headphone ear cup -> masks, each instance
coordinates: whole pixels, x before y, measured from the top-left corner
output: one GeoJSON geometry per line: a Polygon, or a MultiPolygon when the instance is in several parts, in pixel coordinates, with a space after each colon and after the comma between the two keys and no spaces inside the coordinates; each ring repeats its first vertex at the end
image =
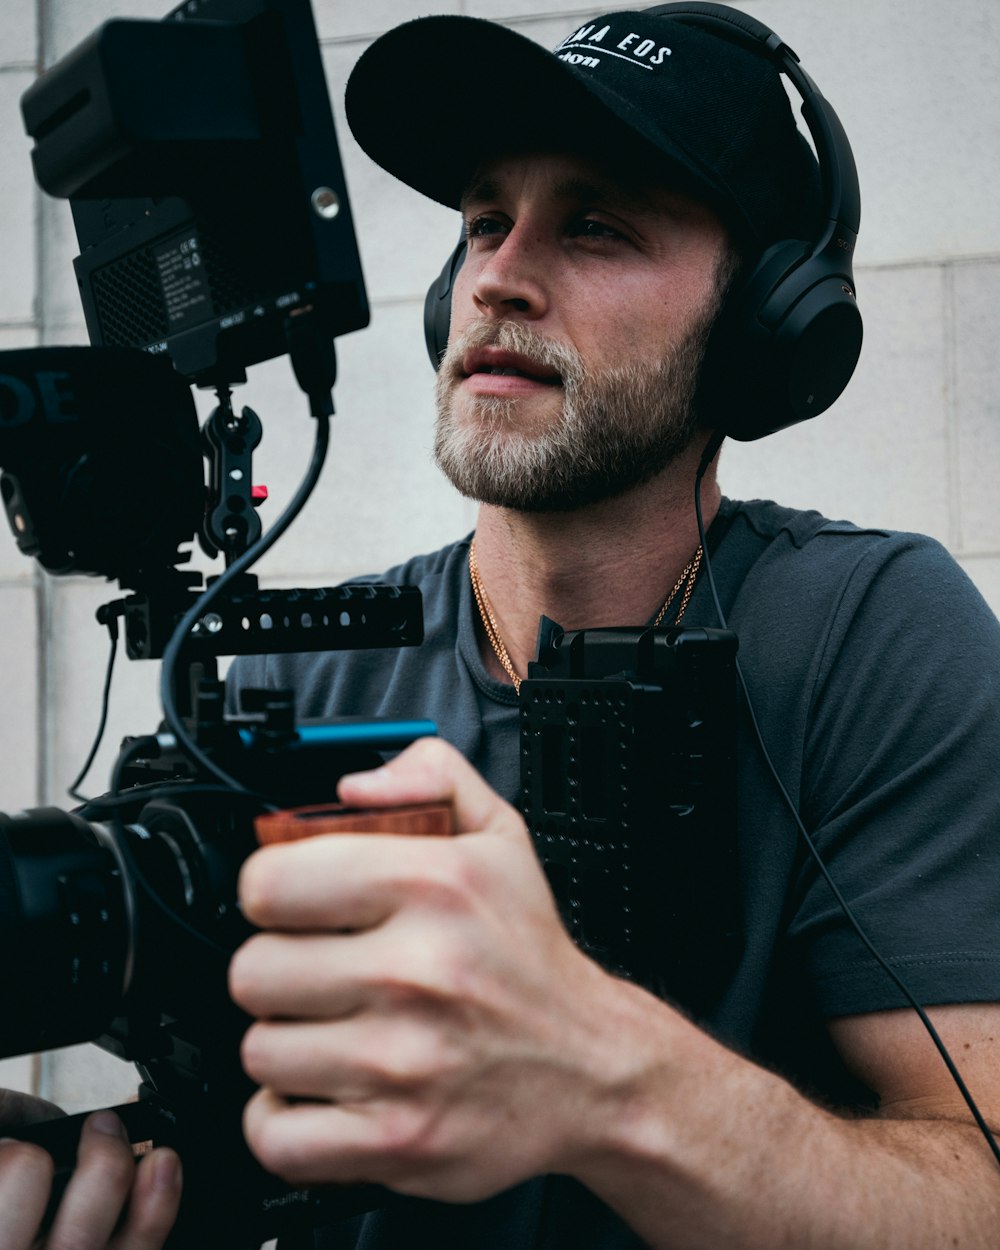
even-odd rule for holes
{"type": "Polygon", "coordinates": [[[773,332],[776,349],[782,362],[784,398],[790,418],[789,424],[819,415],[834,403],[850,381],[860,355],[863,335],[861,318],[853,288],[842,276],[827,274],[809,282],[807,291],[793,303],[773,332]]]}
{"type": "Polygon", "coordinates": [[[451,297],[455,278],[465,258],[467,243],[463,229],[459,242],[449,257],[438,277],[428,290],[424,305],[424,331],[426,347],[434,369],[438,370],[447,345],[450,327],[451,297]]]}
{"type": "Polygon", "coordinates": [[[809,255],[809,244],[789,239],[767,250],[751,275],[731,294],[710,335],[697,396],[698,412],[704,423],[737,440],[750,441],[822,413],[839,397],[853,374],[862,344],[862,323],[849,270],[840,254],[809,255]]]}

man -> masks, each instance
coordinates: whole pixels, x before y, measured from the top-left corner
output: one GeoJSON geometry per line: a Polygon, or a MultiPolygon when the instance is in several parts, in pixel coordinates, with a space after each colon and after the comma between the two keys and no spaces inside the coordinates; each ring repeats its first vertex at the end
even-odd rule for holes
{"type": "MultiPolygon", "coordinates": [[[[447,839],[339,835],[263,851],[247,862],[240,889],[245,913],[263,929],[232,961],[232,994],[258,1021],[247,1034],[243,1062],[262,1088],[246,1110],[247,1140],[266,1166],[301,1183],[381,1182],[392,1192],[380,1210],[316,1234],[320,1249],[517,1248],[992,1245],[1000,1209],[1000,1173],[921,1025],[854,935],[800,848],[798,834],[741,721],[739,785],[745,956],[717,1012],[703,1023],[597,966],[565,934],[524,826],[506,802],[518,793],[517,694],[544,614],[567,629],[655,621],[716,625],[692,499],[713,416],[698,410],[700,353],[729,284],[772,242],[814,225],[814,169],[794,133],[775,70],[762,58],[671,19],[619,12],[586,24],[577,61],[552,60],[492,24],[428,18],[375,42],[349,87],[350,121],[369,151],[410,183],[463,209],[470,249],[453,288],[450,348],[440,370],[438,458],[458,487],[482,501],[473,554],[469,539],[386,574],[424,589],[427,642],[416,651],[269,659],[239,666],[233,685],[295,685],[302,715],[356,712],[432,716],[450,744],[422,742],[382,769],[342,780],[340,797],[365,808],[450,798],[459,836],[447,839]],[[683,125],[654,138],[647,109],[605,87],[606,66],[620,57],[645,94],[688,84],[683,125]]],[[[840,885],[891,962],[914,983],[992,1123],[999,1113],[996,803],[980,762],[998,749],[997,625],[952,563],[933,544],[722,498],[713,463],[701,489],[710,555],[769,749],[840,885]]]]}
{"type": "MultiPolygon", "coordinates": [[[[739,791],[745,955],[718,1009],[702,1024],[587,959],[566,937],[520,819],[443,743],[420,743],[383,769],[342,780],[344,802],[375,807],[451,798],[459,835],[451,840],[336,836],[263,851],[245,865],[241,895],[247,915],[264,929],[232,961],[232,994],[259,1022],[247,1033],[243,1063],[262,1088],[246,1110],[247,1139],[266,1166],[301,1183],[379,1181],[399,1196],[368,1216],[318,1234],[319,1247],[629,1247],[991,1245],[1000,1208],[1000,1171],[917,1016],[853,931],[802,844],[745,722],[740,722],[739,791]]],[[[422,19],[375,41],[348,84],[348,119],[367,152],[407,183],[463,210],[469,252],[453,283],[449,347],[439,373],[438,461],[459,489],[482,502],[474,537],[385,574],[424,590],[428,640],[418,651],[269,659],[237,668],[237,684],[295,686],[300,714],[425,714],[507,800],[518,794],[517,688],[534,653],[542,614],[566,629],[651,622],[716,624],[693,505],[694,480],[719,414],[702,410],[701,353],[733,277],[779,239],[816,237],[815,167],[797,136],[772,63],[694,22],[621,12],[587,22],[550,57],[507,30],[468,19],[422,19]]],[[[713,462],[701,488],[711,559],[768,749],[838,883],[877,945],[926,1003],[990,1123],[1000,1115],[997,799],[981,764],[999,746],[997,624],[953,563],[933,543],[722,498],[713,462]]]]}

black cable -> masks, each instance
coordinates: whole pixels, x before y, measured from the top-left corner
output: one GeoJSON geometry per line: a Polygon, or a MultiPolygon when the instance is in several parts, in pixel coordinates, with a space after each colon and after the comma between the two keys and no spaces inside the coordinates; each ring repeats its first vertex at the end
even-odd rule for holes
{"type": "MultiPolygon", "coordinates": [[[[171,780],[165,780],[158,783],[143,784],[141,792],[143,800],[184,797],[194,795],[232,795],[232,786],[217,783],[171,780]]],[[[85,801],[85,805],[77,813],[85,820],[100,820],[109,809],[112,813],[118,808],[134,806],[137,796],[134,790],[119,791],[115,793],[111,792],[85,801]]],[[[266,799],[263,795],[248,793],[247,797],[258,803],[263,812],[272,812],[280,809],[266,799]]]]}
{"type": "Polygon", "coordinates": [[[197,764],[234,792],[247,796],[252,793],[211,760],[198,746],[185,727],[177,709],[174,697],[174,674],[180,653],[194,625],[226,588],[257,561],[277,540],[300,513],[316,485],[324,464],[329,444],[329,415],[316,413],[316,435],[310,464],[292,500],[268,531],[252,546],[232,563],[226,570],[198,599],[177,625],[164,652],[161,671],[161,700],[165,720],[179,747],[197,764]]]}
{"type": "MultiPolygon", "coordinates": [[[[110,821],[115,831],[115,849],[127,871],[126,878],[141,887],[150,903],[174,925],[213,953],[228,957],[232,951],[192,925],[165,900],[149,881],[138,864],[129,845],[127,830],[115,808],[124,801],[135,803],[135,795],[121,794],[122,778],[126,765],[135,756],[153,751],[159,752],[161,745],[158,735],[146,735],[132,740],[120,753],[112,773],[109,795],[100,801],[111,808],[110,821]]],[[[143,788],[143,798],[152,797],[152,793],[143,788]]],[[[231,787],[223,787],[227,793],[231,793],[231,787]]]]}
{"type": "Polygon", "coordinates": [[[90,800],[78,792],[80,786],[93,764],[105,732],[109,712],[110,692],[117,653],[117,646],[119,634],[116,616],[111,613],[105,622],[109,631],[111,644],[104,685],[99,723],[94,740],[82,769],[68,788],[68,795],[82,804],[90,800]]]}
{"type": "MultiPolygon", "coordinates": [[[[950,1054],[925,1010],[904,981],[876,948],[832,877],[781,778],[766,746],[742,668],[737,657],[735,667],[746,705],[755,740],[769,774],[780,794],[810,855],[846,919],[870,954],[899,990],[916,1013],[932,1041],[986,1141],[996,1161],[1000,1166],[1000,1146],[967,1087],[950,1054]]],[[[701,484],[706,471],[721,446],[724,436],[715,432],[707,445],[697,472],[695,482],[695,506],[699,537],[704,552],[703,561],[715,609],[721,629],[729,629],[720,601],[712,569],[701,506],[701,484]]]]}

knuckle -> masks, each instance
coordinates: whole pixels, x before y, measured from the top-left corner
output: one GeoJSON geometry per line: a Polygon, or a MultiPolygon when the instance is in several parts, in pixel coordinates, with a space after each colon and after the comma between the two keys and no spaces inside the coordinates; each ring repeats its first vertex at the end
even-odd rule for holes
{"type": "Polygon", "coordinates": [[[452,870],[456,884],[456,889],[465,900],[478,900],[486,895],[494,876],[488,864],[484,862],[479,852],[479,844],[466,839],[455,841],[452,870]]]}
{"type": "Polygon", "coordinates": [[[260,1083],[264,1083],[267,1059],[270,1052],[268,1033],[266,1026],[259,1024],[254,1024],[247,1030],[240,1044],[240,1059],[244,1070],[251,1079],[260,1083]]]}
{"type": "Polygon", "coordinates": [[[415,769],[420,771],[434,788],[444,793],[448,791],[455,769],[455,761],[461,758],[455,748],[440,738],[428,737],[416,740],[407,750],[408,763],[415,769]]]}
{"type": "Polygon", "coordinates": [[[49,1183],[54,1170],[52,1157],[39,1145],[28,1142],[10,1140],[0,1144],[0,1156],[7,1166],[32,1181],[49,1183]]]}
{"type": "Polygon", "coordinates": [[[434,1070],[432,1047],[427,1044],[411,1030],[406,1036],[384,1041],[376,1050],[369,1054],[366,1064],[375,1086],[399,1092],[410,1090],[424,1085],[434,1070]]]}
{"type": "Polygon", "coordinates": [[[254,1118],[245,1121],[245,1130],[246,1139],[252,1151],[265,1170],[287,1181],[293,1182],[305,1175],[307,1165],[313,1162],[304,1143],[300,1143],[294,1134],[286,1134],[273,1116],[260,1119],[254,1118]]]}
{"type": "Polygon", "coordinates": [[[62,1226],[55,1229],[44,1244],[45,1250],[92,1250],[94,1239],[89,1228],[80,1223],[74,1222],[72,1226],[62,1226]]]}
{"type": "Polygon", "coordinates": [[[460,849],[458,843],[449,841],[427,848],[422,861],[412,883],[414,895],[427,907],[450,914],[457,914],[467,911],[472,907],[478,883],[478,874],[460,849]]]}
{"type": "Polygon", "coordinates": [[[229,993],[234,1002],[250,1011],[257,995],[259,981],[257,969],[260,935],[255,935],[248,939],[236,952],[230,962],[227,976],[229,993]]]}
{"type": "Polygon", "coordinates": [[[425,737],[416,740],[410,748],[411,758],[422,764],[433,764],[445,761],[450,753],[448,744],[443,739],[431,737],[425,737]]]}
{"type": "Polygon", "coordinates": [[[280,851],[281,847],[264,847],[253,853],[244,863],[239,874],[238,891],[241,908],[245,918],[255,925],[266,926],[271,918],[280,890],[280,883],[276,880],[278,869],[275,851],[280,851]]]}
{"type": "Polygon", "coordinates": [[[407,950],[401,950],[393,967],[385,972],[379,988],[384,1002],[391,1008],[402,1011],[410,1009],[419,1011],[421,1007],[442,1008],[455,994],[462,981],[454,966],[459,958],[446,941],[430,936],[425,942],[412,944],[407,950]]]}
{"type": "Polygon", "coordinates": [[[395,1174],[410,1174],[425,1168],[434,1162],[435,1156],[432,1132],[434,1120],[420,1105],[411,1103],[397,1103],[386,1109],[381,1118],[376,1148],[378,1155],[395,1174]]]}
{"type": "Polygon", "coordinates": [[[94,1179],[114,1192],[126,1192],[135,1177],[135,1160],[130,1148],[124,1141],[115,1141],[109,1140],[106,1144],[102,1142],[98,1148],[94,1150],[89,1166],[93,1168],[94,1179]]]}

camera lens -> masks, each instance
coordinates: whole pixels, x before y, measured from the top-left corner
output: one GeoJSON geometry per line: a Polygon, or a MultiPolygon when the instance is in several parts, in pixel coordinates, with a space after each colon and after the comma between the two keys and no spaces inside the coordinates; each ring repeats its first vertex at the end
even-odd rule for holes
{"type": "Polygon", "coordinates": [[[48,807],[12,816],[0,814],[0,949],[5,953],[0,972],[0,1056],[45,1050],[92,1039],[106,1028],[115,1015],[125,989],[126,968],[131,947],[125,886],[106,830],[58,809],[48,807]]]}

